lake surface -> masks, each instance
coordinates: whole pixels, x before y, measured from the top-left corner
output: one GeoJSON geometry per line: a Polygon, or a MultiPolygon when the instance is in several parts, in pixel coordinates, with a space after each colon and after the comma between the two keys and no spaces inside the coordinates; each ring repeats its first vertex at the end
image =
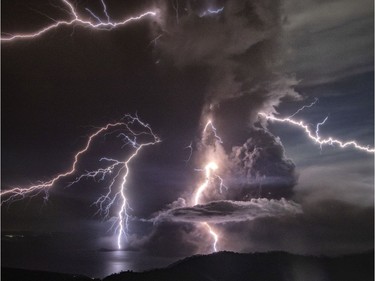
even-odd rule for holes
{"type": "Polygon", "coordinates": [[[51,243],[51,239],[47,237],[42,238],[40,237],[35,238],[25,237],[4,237],[2,234],[1,257],[2,266],[8,267],[66,273],[81,274],[91,277],[102,278],[111,274],[127,270],[140,271],[155,268],[164,267],[176,261],[176,259],[170,258],[152,257],[143,253],[135,251],[106,251],[95,249],[90,250],[77,247],[78,248],[65,247],[60,238],[51,243]]]}

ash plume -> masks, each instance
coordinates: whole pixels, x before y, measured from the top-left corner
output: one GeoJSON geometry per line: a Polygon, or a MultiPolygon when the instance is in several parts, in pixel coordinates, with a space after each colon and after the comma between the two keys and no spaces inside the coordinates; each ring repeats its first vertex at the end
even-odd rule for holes
{"type": "MultiPolygon", "coordinates": [[[[184,67],[192,65],[206,66],[209,78],[207,89],[203,94],[206,100],[203,110],[203,117],[212,110],[221,116],[220,106],[228,100],[240,100],[246,104],[246,112],[252,124],[255,120],[258,111],[272,112],[283,97],[297,98],[301,97],[291,88],[297,83],[295,79],[284,74],[281,69],[283,48],[282,42],[283,22],[282,5],[281,1],[264,0],[233,0],[231,1],[198,1],[179,1],[178,9],[169,1],[159,1],[159,5],[164,11],[165,16],[160,22],[155,35],[162,35],[158,42],[157,47],[162,59],[170,61],[178,67],[184,67]],[[222,12],[205,17],[201,17],[202,11],[213,9],[223,7],[222,12]]],[[[242,120],[243,123],[249,120],[242,120]]]]}
{"type": "Polygon", "coordinates": [[[244,197],[279,198],[289,198],[293,193],[293,188],[297,181],[297,175],[295,171],[295,166],[293,162],[285,156],[285,152],[280,139],[276,137],[266,130],[262,129],[252,129],[250,138],[241,146],[237,146],[233,147],[229,157],[232,167],[231,166],[232,180],[228,183],[232,188],[232,196],[238,200],[244,197]]]}
{"type": "MultiPolygon", "coordinates": [[[[258,119],[258,112],[276,113],[276,108],[283,99],[301,99],[300,95],[292,89],[297,83],[294,77],[284,73],[282,68],[284,48],[282,39],[284,18],[282,1],[261,0],[198,1],[178,1],[178,8],[173,1],[158,1],[159,5],[165,14],[155,31],[155,35],[161,35],[155,48],[162,59],[179,67],[199,66],[207,71],[207,87],[199,94],[204,95],[201,120],[203,125],[209,119],[214,120],[217,129],[225,135],[225,143],[215,145],[215,151],[220,151],[222,162],[226,162],[227,173],[232,179],[239,177],[238,181],[242,180],[241,186],[250,186],[261,183],[269,186],[280,184],[282,192],[270,191],[254,194],[257,198],[260,195],[275,198],[288,197],[292,194],[291,190],[296,181],[294,173],[294,165],[290,160],[286,160],[281,142],[266,130],[260,127],[253,129],[258,119]],[[222,8],[221,12],[202,17],[202,11],[209,11],[222,8]],[[252,147],[251,141],[256,141],[256,148],[252,147]],[[252,156],[244,156],[246,149],[252,156]],[[270,143],[274,144],[273,148],[268,147],[270,143]],[[267,167],[260,167],[263,162],[267,167]]],[[[204,138],[198,154],[210,154],[212,148],[204,144],[204,138]]]]}
{"type": "Polygon", "coordinates": [[[211,240],[210,236],[204,237],[199,228],[199,221],[213,224],[220,229],[218,233],[226,232],[229,224],[246,224],[259,219],[271,217],[277,219],[284,216],[288,217],[303,213],[301,206],[295,202],[284,199],[290,197],[297,178],[293,162],[285,156],[285,151],[279,139],[267,131],[258,121],[258,112],[276,113],[276,108],[283,99],[301,99],[300,95],[292,89],[297,83],[294,77],[282,72],[284,46],[282,41],[284,16],[281,1],[265,0],[195,1],[169,1],[160,1],[157,5],[164,15],[154,27],[154,38],[158,38],[155,44],[155,52],[162,64],[170,64],[180,69],[194,67],[205,73],[206,85],[200,93],[191,93],[205,97],[202,105],[201,124],[202,133],[193,156],[200,168],[210,161],[217,163],[219,172],[226,180],[225,184],[229,186],[228,190],[220,193],[213,187],[202,194],[204,205],[190,206],[192,191],[199,184],[194,181],[185,199],[179,199],[147,221],[154,223],[154,231],[146,240],[144,245],[146,249],[154,247],[167,231],[170,240],[186,241],[184,254],[192,252],[197,253],[207,252],[201,245],[209,245],[211,240]],[[178,238],[168,231],[173,224],[177,225],[178,238]],[[216,128],[207,129],[207,124],[211,122],[216,128]],[[204,13],[220,9],[217,13],[204,13]]]}
{"type": "Polygon", "coordinates": [[[276,200],[273,199],[269,200],[264,198],[262,199],[253,199],[249,201],[232,201],[228,200],[218,201],[214,201],[204,205],[199,205],[191,207],[180,207],[161,212],[154,218],[151,220],[155,223],[167,221],[193,223],[204,221],[211,223],[220,224],[249,221],[263,217],[277,217],[285,215],[298,214],[303,213],[300,205],[292,201],[284,200],[286,199],[276,200]]]}

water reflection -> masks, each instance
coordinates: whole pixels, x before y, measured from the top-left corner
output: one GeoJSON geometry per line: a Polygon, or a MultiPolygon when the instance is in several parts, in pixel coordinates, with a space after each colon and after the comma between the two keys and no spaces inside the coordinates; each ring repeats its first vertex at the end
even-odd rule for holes
{"type": "Polygon", "coordinates": [[[176,260],[169,258],[151,257],[143,252],[115,250],[89,250],[86,248],[79,248],[63,247],[61,240],[51,239],[47,239],[43,235],[42,239],[31,238],[26,237],[14,239],[2,239],[2,245],[1,254],[2,258],[1,265],[6,267],[21,268],[25,269],[77,274],[82,274],[91,277],[103,278],[111,274],[129,270],[140,271],[160,267],[165,267],[176,260]],[[55,258],[51,259],[52,255],[55,258]]]}
{"type": "Polygon", "coordinates": [[[125,251],[110,251],[112,252],[107,252],[107,259],[105,259],[105,267],[108,274],[120,272],[122,271],[133,270],[133,268],[131,265],[132,257],[131,259],[132,254],[134,255],[134,253],[129,253],[131,252],[125,251]]]}
{"type": "Polygon", "coordinates": [[[158,267],[165,267],[176,260],[169,258],[151,257],[139,252],[127,251],[109,251],[107,252],[101,252],[101,259],[105,261],[103,270],[105,274],[102,276],[105,276],[123,271],[141,271],[158,267]]]}

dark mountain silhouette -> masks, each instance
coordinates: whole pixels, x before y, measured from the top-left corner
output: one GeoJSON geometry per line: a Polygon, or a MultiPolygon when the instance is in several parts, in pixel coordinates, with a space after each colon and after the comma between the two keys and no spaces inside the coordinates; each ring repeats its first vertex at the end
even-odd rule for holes
{"type": "Polygon", "coordinates": [[[366,253],[333,258],[323,257],[314,257],[294,255],[282,252],[278,252],[247,254],[243,254],[228,252],[222,252],[205,256],[194,256],[173,264],[167,268],[140,273],[124,272],[106,277],[103,281],[167,281],[171,280],[176,281],[209,281],[214,280],[227,281],[280,281],[287,280],[293,281],[297,280],[306,281],[334,281],[359,280],[364,281],[369,280],[374,281],[374,251],[366,253]]]}
{"type": "MultiPolygon", "coordinates": [[[[103,279],[103,281],[204,281],[216,280],[221,281],[309,281],[355,281],[359,280],[364,281],[374,281],[374,251],[361,254],[356,254],[338,257],[319,257],[295,255],[282,252],[256,253],[250,254],[242,254],[230,252],[223,252],[202,256],[199,255],[187,258],[173,264],[163,269],[158,269],[142,272],[136,272],[128,271],[111,275],[103,279]]],[[[46,280],[57,281],[84,281],[93,279],[83,276],[16,269],[2,268],[2,281],[42,281],[46,280]]]]}

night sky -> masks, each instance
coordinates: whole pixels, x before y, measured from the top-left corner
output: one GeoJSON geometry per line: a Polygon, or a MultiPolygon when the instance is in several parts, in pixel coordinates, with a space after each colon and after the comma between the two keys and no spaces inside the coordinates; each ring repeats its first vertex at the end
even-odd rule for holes
{"type": "MultiPolygon", "coordinates": [[[[164,265],[183,257],[212,252],[212,239],[200,222],[209,222],[219,235],[218,250],[245,252],[280,250],[298,254],[335,255],[361,252],[374,248],[374,154],[348,147],[320,146],[311,141],[300,128],[277,122],[267,122],[259,117],[259,112],[285,118],[317,99],[316,104],[292,117],[307,123],[315,133],[316,124],[328,117],[319,134],[344,141],[355,140],[363,146],[374,147],[374,26],[373,1],[369,0],[290,0],[118,1],[106,0],[111,21],[116,21],[151,10],[158,13],[110,30],[99,30],[78,25],[58,27],[36,38],[2,42],[1,55],[2,139],[2,190],[18,187],[25,188],[40,181],[47,181],[71,166],[75,153],[85,145],[88,136],[100,126],[120,120],[126,114],[138,115],[163,141],[151,147],[145,147],[131,164],[126,193],[131,208],[128,234],[123,251],[103,251],[116,249],[116,232],[111,228],[120,204],[115,204],[108,219],[95,215],[97,208],[91,204],[105,192],[110,180],[96,181],[88,179],[67,187],[77,176],[100,165],[100,157],[113,157],[122,161],[135,150],[130,146],[124,146],[120,138],[100,135],[79,163],[77,173],[58,181],[48,191],[49,201],[43,199],[44,193],[9,204],[2,204],[2,266],[80,273],[92,276],[101,276],[127,269],[142,269],[164,265]],[[205,178],[197,169],[203,169],[211,156],[220,164],[219,171],[227,188],[220,193],[213,182],[198,206],[191,206],[192,195],[205,178]],[[223,143],[201,132],[210,117],[223,143]],[[223,8],[217,13],[208,13],[223,8]]],[[[62,1],[2,0],[2,39],[14,34],[35,32],[59,20],[68,20],[72,18],[62,1]]],[[[72,2],[83,19],[97,21],[85,8],[106,20],[100,1],[81,1],[72,2]]]]}

